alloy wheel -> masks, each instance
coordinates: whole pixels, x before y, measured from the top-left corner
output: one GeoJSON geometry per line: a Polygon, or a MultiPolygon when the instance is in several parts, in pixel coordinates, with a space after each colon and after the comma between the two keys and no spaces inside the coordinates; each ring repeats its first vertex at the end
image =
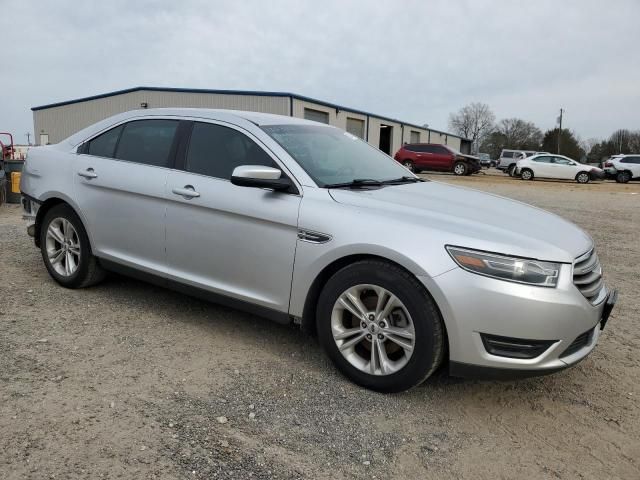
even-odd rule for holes
{"type": "Polygon", "coordinates": [[[73,275],[78,268],[80,261],[80,243],[78,233],[72,224],[64,218],[59,217],[52,220],[49,224],[46,234],[46,248],[47,256],[51,265],[59,275],[67,277],[73,275]]]}
{"type": "Polygon", "coordinates": [[[409,161],[407,161],[402,164],[410,171],[413,172],[414,170],[413,163],[409,161]]]}
{"type": "Polygon", "coordinates": [[[523,170],[521,174],[521,178],[524,180],[530,180],[532,177],[532,175],[530,171],[528,170],[523,170]]]}
{"type": "Polygon", "coordinates": [[[349,363],[360,371],[373,375],[389,375],[401,370],[408,362],[412,355],[415,345],[415,330],[413,321],[403,302],[392,293],[383,287],[367,284],[361,284],[349,288],[340,295],[334,305],[331,316],[331,331],[335,342],[340,352],[349,363]]]}
{"type": "Polygon", "coordinates": [[[589,179],[589,175],[586,173],[580,173],[578,176],[577,181],[580,183],[588,183],[589,179]]]}
{"type": "Polygon", "coordinates": [[[462,164],[456,164],[454,168],[454,173],[457,175],[463,175],[465,172],[465,166],[462,164]]]}

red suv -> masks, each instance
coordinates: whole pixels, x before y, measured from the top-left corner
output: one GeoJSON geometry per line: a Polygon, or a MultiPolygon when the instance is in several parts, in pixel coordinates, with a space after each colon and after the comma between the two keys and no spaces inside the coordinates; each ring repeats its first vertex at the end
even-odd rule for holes
{"type": "Polygon", "coordinates": [[[401,163],[411,171],[418,173],[424,170],[453,172],[456,175],[467,175],[480,171],[481,167],[478,157],[463,154],[446,146],[438,144],[405,144],[394,156],[395,160],[401,163]]]}

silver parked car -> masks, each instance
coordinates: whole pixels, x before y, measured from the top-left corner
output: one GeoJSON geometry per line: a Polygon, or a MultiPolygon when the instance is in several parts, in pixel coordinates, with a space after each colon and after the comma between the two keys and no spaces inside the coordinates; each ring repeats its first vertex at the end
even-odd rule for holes
{"type": "Polygon", "coordinates": [[[96,284],[110,270],[139,276],[201,297],[252,311],[280,322],[294,322],[315,333],[329,356],[343,373],[358,384],[380,391],[400,391],[421,383],[446,361],[452,375],[484,377],[514,377],[550,373],[577,363],[593,350],[617,296],[604,285],[592,237],[566,220],[524,204],[469,189],[421,180],[382,152],[341,129],[304,120],[267,114],[199,109],[152,109],[119,114],[85,129],[58,144],[32,149],[24,167],[21,186],[26,214],[35,220],[29,228],[50,275],[64,287],[77,288],[96,284]]]}

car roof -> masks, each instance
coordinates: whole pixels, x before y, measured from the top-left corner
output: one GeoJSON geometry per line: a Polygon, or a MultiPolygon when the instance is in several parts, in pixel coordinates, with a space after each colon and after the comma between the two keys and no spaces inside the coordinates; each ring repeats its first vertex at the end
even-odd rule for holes
{"type": "Polygon", "coordinates": [[[448,147],[447,145],[435,143],[406,143],[402,146],[404,147],[409,146],[441,146],[448,147]]]}
{"type": "Polygon", "coordinates": [[[276,125],[304,125],[323,126],[327,128],[337,128],[322,123],[281,115],[256,112],[233,110],[197,108],[154,108],[150,109],[139,109],[127,111],[104,119],[72,135],[60,143],[61,147],[75,146],[90,137],[117,124],[133,119],[151,118],[155,116],[172,117],[184,117],[194,119],[213,120],[224,121],[240,125],[244,122],[249,122],[257,126],[276,125]]]}
{"type": "Polygon", "coordinates": [[[246,120],[260,126],[267,125],[300,124],[315,125],[322,124],[308,120],[282,115],[249,111],[218,109],[196,108],[152,108],[154,109],[134,110],[137,116],[169,115],[213,119],[211,120],[233,117],[246,120]]]}

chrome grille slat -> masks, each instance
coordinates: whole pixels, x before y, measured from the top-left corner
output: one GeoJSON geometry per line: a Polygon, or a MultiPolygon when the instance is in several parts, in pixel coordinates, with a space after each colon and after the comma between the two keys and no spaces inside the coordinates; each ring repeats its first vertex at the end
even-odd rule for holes
{"type": "Polygon", "coordinates": [[[602,278],[600,278],[595,282],[585,287],[581,287],[580,289],[583,295],[589,299],[594,296],[599,292],[602,287],[604,282],[603,282],[602,278]]]}
{"type": "Polygon", "coordinates": [[[584,274],[589,272],[593,269],[595,265],[599,264],[599,260],[597,254],[593,253],[590,257],[585,260],[581,262],[576,262],[574,269],[574,274],[584,274]]]}
{"type": "Polygon", "coordinates": [[[601,272],[599,270],[595,270],[583,275],[578,275],[574,273],[574,284],[579,285],[585,285],[590,284],[602,277],[601,276],[601,272]]]}
{"type": "Polygon", "coordinates": [[[593,249],[576,259],[573,270],[573,283],[588,300],[593,304],[600,296],[599,294],[604,287],[604,283],[602,277],[602,270],[597,253],[593,249]]]}

